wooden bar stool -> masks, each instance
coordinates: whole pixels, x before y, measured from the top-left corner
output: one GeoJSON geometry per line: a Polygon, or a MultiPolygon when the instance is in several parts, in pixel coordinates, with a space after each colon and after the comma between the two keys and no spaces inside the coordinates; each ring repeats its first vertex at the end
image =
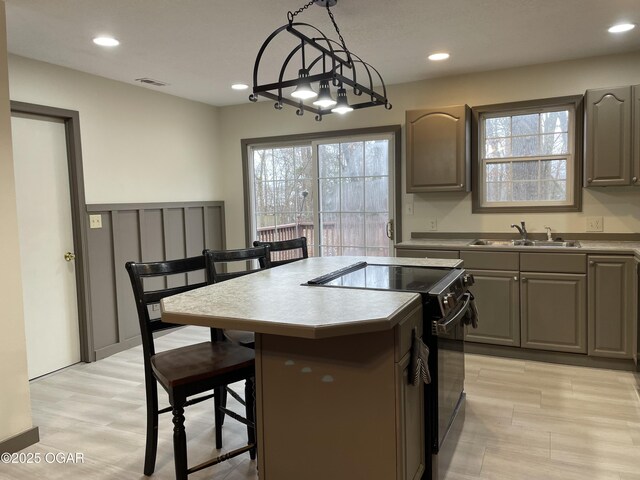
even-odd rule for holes
{"type": "Polygon", "coordinates": [[[256,453],[254,393],[255,357],[251,349],[226,341],[213,341],[223,336],[212,334],[212,341],[205,342],[156,353],[152,333],[181,326],[150,318],[149,307],[166,297],[204,286],[205,282],[193,284],[145,291],[144,280],[153,282],[152,278],[205,270],[206,265],[204,256],[176,260],[144,263],[126,262],[126,268],[129,274],[137,307],[143,346],[147,415],[147,426],[144,474],[151,475],[155,469],[158,435],[158,415],[169,411],[173,413],[174,432],[173,437],[176,480],[186,480],[188,475],[248,451],[253,459],[256,453]],[[184,408],[213,397],[215,409],[216,448],[222,448],[222,423],[224,413],[248,426],[248,444],[193,467],[188,468],[184,408]],[[222,392],[228,391],[246,406],[246,419],[226,409],[222,392]],[[157,383],[161,385],[168,394],[170,407],[158,410],[157,383]],[[227,385],[245,380],[245,401],[229,389],[227,385]],[[215,392],[192,398],[206,392],[215,392]]]}
{"type": "Polygon", "coordinates": [[[257,240],[253,242],[254,247],[263,246],[269,246],[270,254],[271,267],[274,267],[300,260],[308,258],[307,239],[303,236],[301,237],[289,240],[269,242],[257,241],[257,240]]]}

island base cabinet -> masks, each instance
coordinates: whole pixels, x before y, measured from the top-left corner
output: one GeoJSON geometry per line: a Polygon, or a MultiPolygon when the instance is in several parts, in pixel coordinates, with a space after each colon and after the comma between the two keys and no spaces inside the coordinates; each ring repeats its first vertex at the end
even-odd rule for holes
{"type": "Polygon", "coordinates": [[[632,358],[634,353],[634,321],[636,313],[637,295],[635,272],[635,261],[633,257],[613,256],[589,256],[589,270],[588,289],[589,307],[588,311],[589,343],[589,355],[616,358],[632,358]]]}
{"type": "Polygon", "coordinates": [[[586,274],[534,273],[522,272],[520,277],[521,285],[521,313],[522,339],[521,346],[525,348],[578,353],[587,353],[586,274]]]}
{"type": "Polygon", "coordinates": [[[412,328],[422,333],[422,309],[420,305],[402,323],[391,330],[321,339],[308,339],[262,334],[256,334],[256,383],[258,430],[258,466],[261,480],[351,480],[360,478],[370,480],[419,480],[424,470],[423,388],[410,386],[408,370],[412,328]]]}
{"type": "Polygon", "coordinates": [[[478,310],[479,320],[477,328],[467,328],[465,337],[465,341],[512,346],[520,346],[520,326],[519,271],[467,270],[474,275],[475,283],[470,289],[475,297],[476,305],[478,310]]]}

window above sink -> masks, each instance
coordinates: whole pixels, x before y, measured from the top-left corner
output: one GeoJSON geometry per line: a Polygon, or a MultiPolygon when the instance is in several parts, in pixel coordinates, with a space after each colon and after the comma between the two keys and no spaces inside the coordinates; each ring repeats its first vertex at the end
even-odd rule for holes
{"type": "Polygon", "coordinates": [[[581,190],[580,186],[582,155],[582,96],[575,96],[478,107],[473,107],[473,128],[475,135],[472,158],[473,164],[473,213],[506,212],[532,212],[577,211],[581,206],[581,190]]]}

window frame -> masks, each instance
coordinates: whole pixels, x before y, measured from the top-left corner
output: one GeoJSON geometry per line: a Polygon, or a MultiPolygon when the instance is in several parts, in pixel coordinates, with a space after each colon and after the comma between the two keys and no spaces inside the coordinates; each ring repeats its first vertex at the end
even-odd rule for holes
{"type": "Polygon", "coordinates": [[[385,125],[385,126],[340,130],[323,131],[298,134],[256,138],[241,139],[243,178],[245,230],[245,240],[247,245],[251,244],[252,220],[251,210],[252,192],[249,156],[251,146],[260,148],[272,146],[289,145],[320,142],[330,139],[337,139],[359,137],[364,137],[376,134],[390,134],[394,139],[394,176],[391,180],[393,187],[393,203],[394,207],[392,213],[394,234],[391,249],[398,243],[402,241],[401,190],[401,125],[385,125]]]}
{"type": "Polygon", "coordinates": [[[568,96],[480,106],[472,107],[472,160],[471,164],[472,182],[472,213],[535,213],[568,212],[582,211],[583,140],[584,113],[583,108],[583,95],[568,96]],[[481,196],[487,187],[479,183],[485,179],[481,171],[484,165],[482,154],[484,147],[481,143],[483,139],[483,126],[481,120],[485,115],[493,117],[503,115],[513,115],[525,113],[541,113],[550,109],[567,106],[573,109],[574,124],[569,133],[573,140],[573,154],[567,154],[572,164],[567,166],[567,171],[573,170],[573,179],[567,190],[573,190],[573,202],[559,205],[544,205],[534,202],[530,205],[520,205],[492,206],[483,205],[481,196]]]}

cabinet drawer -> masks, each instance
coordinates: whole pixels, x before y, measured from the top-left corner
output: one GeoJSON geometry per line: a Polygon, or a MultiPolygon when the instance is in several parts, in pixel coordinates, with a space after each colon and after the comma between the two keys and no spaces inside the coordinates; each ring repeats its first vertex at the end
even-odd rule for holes
{"type": "Polygon", "coordinates": [[[586,273],[586,254],[539,253],[524,253],[520,255],[520,270],[524,272],[572,273],[586,273]]]}
{"type": "Polygon", "coordinates": [[[464,262],[464,267],[468,269],[493,270],[519,270],[519,254],[515,252],[496,252],[462,251],[460,257],[464,262]]]}
{"type": "Polygon", "coordinates": [[[417,329],[417,335],[421,338],[423,329],[422,314],[422,305],[420,304],[405,317],[395,328],[395,351],[394,360],[396,363],[400,361],[404,355],[410,351],[412,344],[412,332],[414,328],[417,329]]]}
{"type": "Polygon", "coordinates": [[[404,249],[396,248],[396,257],[420,258],[424,258],[426,257],[431,258],[452,259],[456,259],[460,258],[458,251],[441,250],[427,249],[404,249]]]}

